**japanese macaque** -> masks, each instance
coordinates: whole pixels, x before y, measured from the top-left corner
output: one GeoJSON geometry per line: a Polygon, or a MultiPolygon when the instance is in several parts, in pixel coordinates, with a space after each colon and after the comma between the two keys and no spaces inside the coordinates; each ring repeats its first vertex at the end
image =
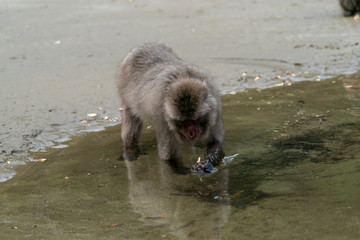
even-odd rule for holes
{"type": "Polygon", "coordinates": [[[340,0],[340,4],[343,10],[343,15],[346,16],[354,16],[356,14],[360,14],[360,0],[340,0]]]}
{"type": "Polygon", "coordinates": [[[158,154],[161,160],[174,161],[178,158],[179,144],[193,145],[198,141],[203,141],[208,145],[203,161],[198,161],[192,168],[197,172],[210,172],[214,166],[218,165],[224,155],[222,148],[222,144],[224,136],[224,130],[221,112],[222,110],[221,101],[218,91],[215,87],[210,76],[203,70],[196,66],[187,64],[174,53],[172,49],[163,44],[147,43],[131,50],[125,57],[120,66],[120,77],[118,86],[123,106],[122,138],[124,147],[123,156],[126,160],[135,160],[139,153],[139,141],[143,120],[151,121],[156,131],[158,154]]]}

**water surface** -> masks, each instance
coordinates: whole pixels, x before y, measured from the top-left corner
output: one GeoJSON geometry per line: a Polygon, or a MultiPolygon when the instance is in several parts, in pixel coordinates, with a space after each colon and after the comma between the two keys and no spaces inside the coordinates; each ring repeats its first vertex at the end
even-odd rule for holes
{"type": "MultiPolygon", "coordinates": [[[[17,174],[11,179],[0,184],[0,231],[3,239],[205,239],[360,239],[360,135],[359,74],[316,82],[300,82],[292,85],[262,90],[253,89],[234,95],[223,96],[226,136],[224,147],[228,158],[225,165],[219,167],[217,172],[209,176],[194,175],[189,172],[174,172],[172,168],[157,158],[153,128],[144,127],[142,145],[144,153],[138,160],[130,162],[121,160],[120,126],[109,127],[105,131],[90,133],[86,136],[80,135],[67,142],[68,148],[50,150],[46,153],[32,154],[33,159],[47,159],[17,167],[17,174]]],[[[200,144],[184,158],[183,164],[189,168],[204,151],[200,144]]]]}

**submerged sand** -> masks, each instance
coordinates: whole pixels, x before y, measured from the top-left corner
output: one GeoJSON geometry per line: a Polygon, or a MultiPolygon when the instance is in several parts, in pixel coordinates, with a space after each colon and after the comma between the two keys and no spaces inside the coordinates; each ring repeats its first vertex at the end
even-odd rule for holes
{"type": "MultiPolygon", "coordinates": [[[[120,126],[109,127],[104,131],[74,138],[65,149],[51,149],[46,153],[31,154],[36,159],[47,159],[16,168],[17,173],[12,179],[0,184],[0,232],[4,239],[202,239],[352,239],[360,239],[360,196],[359,192],[360,174],[360,122],[359,85],[360,73],[352,76],[335,78],[319,82],[306,82],[258,91],[254,89],[234,95],[223,96],[226,137],[223,150],[231,157],[212,175],[200,176],[189,173],[180,174],[158,159],[153,128],[145,128],[142,137],[143,154],[135,162],[121,161],[120,126]]],[[[189,168],[204,150],[200,145],[183,163],[189,168]]]]}

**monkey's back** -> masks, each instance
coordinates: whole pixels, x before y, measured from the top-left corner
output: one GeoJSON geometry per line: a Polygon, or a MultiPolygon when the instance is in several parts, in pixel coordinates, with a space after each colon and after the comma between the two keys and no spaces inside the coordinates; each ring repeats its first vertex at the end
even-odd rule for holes
{"type": "Polygon", "coordinates": [[[154,67],[159,64],[166,63],[178,63],[183,61],[172,51],[172,49],[168,47],[164,44],[158,43],[159,44],[153,43],[147,43],[145,44],[133,49],[127,54],[122,63],[123,67],[125,65],[129,66],[129,70],[133,73],[141,73],[143,74],[154,67]]]}
{"type": "MultiPolygon", "coordinates": [[[[134,110],[134,114],[141,113],[148,115],[150,115],[145,113],[158,112],[156,108],[161,109],[161,105],[155,103],[161,103],[160,99],[164,97],[164,89],[168,83],[164,81],[159,81],[157,80],[160,73],[164,71],[168,66],[182,64],[182,60],[168,47],[165,44],[147,43],[131,50],[125,57],[120,66],[120,76],[118,84],[119,91],[121,98],[123,104],[128,107],[134,110]]],[[[143,116],[149,119],[150,116],[143,116]]]]}
{"type": "Polygon", "coordinates": [[[138,117],[147,119],[154,122],[158,119],[164,110],[163,103],[169,87],[179,76],[200,79],[207,82],[207,84],[214,95],[217,96],[217,93],[211,82],[209,82],[209,76],[202,70],[195,66],[187,64],[174,53],[172,49],[163,44],[147,43],[131,50],[125,57],[120,66],[120,76],[118,86],[123,106],[131,109],[134,115],[142,115],[138,117]],[[161,113],[156,115],[152,113],[161,113]]]}

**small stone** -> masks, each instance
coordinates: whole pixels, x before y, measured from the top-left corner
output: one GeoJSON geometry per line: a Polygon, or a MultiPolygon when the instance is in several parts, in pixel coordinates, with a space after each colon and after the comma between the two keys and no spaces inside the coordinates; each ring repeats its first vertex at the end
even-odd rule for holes
{"type": "Polygon", "coordinates": [[[98,115],[95,113],[88,113],[87,116],[90,117],[96,117],[98,115]]]}

